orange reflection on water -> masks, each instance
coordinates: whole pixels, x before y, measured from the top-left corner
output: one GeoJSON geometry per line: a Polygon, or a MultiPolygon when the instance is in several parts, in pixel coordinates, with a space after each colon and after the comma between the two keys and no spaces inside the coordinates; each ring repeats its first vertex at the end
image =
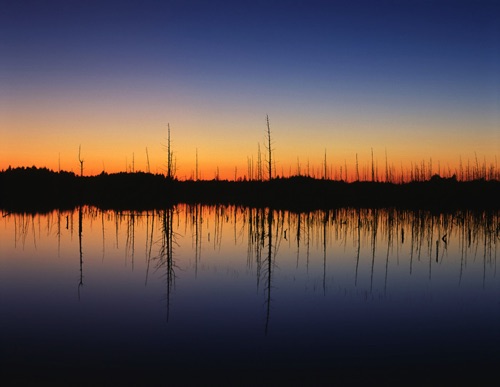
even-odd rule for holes
{"type": "Polygon", "coordinates": [[[458,276],[460,281],[465,274],[476,275],[478,266],[482,269],[485,281],[493,275],[490,269],[495,267],[499,225],[498,214],[462,211],[451,214],[434,214],[424,211],[415,212],[391,210],[359,209],[342,209],[299,214],[290,212],[223,206],[180,205],[169,209],[144,212],[128,212],[104,211],[91,207],[85,207],[67,212],[55,211],[45,214],[6,214],[2,220],[1,246],[4,265],[26,268],[35,261],[42,271],[60,271],[81,266],[88,273],[95,271],[101,277],[112,276],[118,265],[121,270],[143,271],[146,281],[149,274],[162,268],[172,275],[178,269],[184,275],[197,277],[202,273],[242,277],[255,284],[271,280],[264,277],[271,270],[273,281],[288,281],[290,275],[297,276],[314,288],[341,287],[347,289],[362,288],[386,292],[393,279],[397,282],[407,277],[407,281],[458,276]],[[482,265],[478,264],[478,257],[482,257],[482,265]]]}

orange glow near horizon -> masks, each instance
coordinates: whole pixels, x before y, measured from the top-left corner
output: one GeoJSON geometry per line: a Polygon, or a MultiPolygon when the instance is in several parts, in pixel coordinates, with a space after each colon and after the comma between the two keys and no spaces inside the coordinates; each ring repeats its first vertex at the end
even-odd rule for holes
{"type": "MultiPolygon", "coordinates": [[[[326,114],[295,117],[290,108],[270,116],[273,154],[273,176],[310,175],[321,179],[325,173],[325,151],[328,179],[345,179],[347,165],[347,180],[356,180],[356,155],[360,180],[371,180],[371,150],[379,180],[385,180],[387,159],[388,168],[395,178],[425,164],[427,170],[432,162],[432,173],[451,175],[466,168],[479,166],[498,171],[497,165],[500,146],[500,136],[494,120],[450,119],[427,117],[419,121],[403,115],[374,114],[371,121],[349,113],[329,118],[326,114]]],[[[96,175],[104,171],[108,173],[138,171],[165,174],[167,161],[167,125],[157,110],[146,112],[140,107],[122,116],[112,109],[106,114],[102,106],[99,115],[90,117],[80,107],[72,112],[81,119],[72,121],[70,112],[51,114],[36,108],[28,116],[14,109],[1,117],[0,170],[21,166],[29,167],[34,166],[80,173],[78,150],[80,145],[85,175],[96,175]]],[[[210,180],[215,178],[231,180],[258,177],[258,150],[260,146],[263,177],[268,178],[265,116],[242,114],[240,110],[219,117],[213,112],[182,116],[186,109],[180,112],[168,111],[176,120],[171,122],[171,143],[176,169],[176,176],[181,180],[196,178],[196,155],[198,155],[198,179],[210,180]]]]}
{"type": "MultiPolygon", "coordinates": [[[[385,181],[386,173],[386,166],[393,179],[398,180],[402,174],[407,181],[412,170],[422,170],[422,164],[428,174],[431,169],[432,174],[438,173],[443,176],[459,175],[461,170],[484,168],[499,174],[498,158],[494,153],[484,154],[472,151],[465,151],[457,155],[450,152],[420,152],[406,153],[395,151],[389,148],[373,148],[374,170],[379,181],[385,181]]],[[[340,180],[355,181],[359,175],[360,180],[371,180],[372,167],[371,148],[358,152],[351,152],[325,148],[309,155],[304,153],[293,155],[280,154],[277,150],[273,152],[273,176],[287,177],[296,175],[311,176],[317,178],[323,178],[325,174],[325,151],[326,153],[326,178],[340,180]],[[358,167],[356,173],[356,156],[358,167]]],[[[221,153],[204,152],[203,148],[194,149],[189,152],[182,153],[174,151],[174,161],[176,168],[176,177],[180,180],[198,179],[207,180],[218,178],[224,180],[258,178],[258,155],[256,150],[247,149],[247,155],[242,151],[240,155],[228,157],[221,153]],[[198,151],[198,173],[196,177],[196,151],[198,151]]],[[[84,163],[84,175],[91,176],[104,172],[111,173],[139,171],[157,174],[166,174],[167,166],[166,150],[158,146],[145,148],[140,152],[130,152],[117,157],[115,153],[90,151],[83,147],[81,152],[84,163]]],[[[12,167],[44,167],[55,171],[60,170],[71,171],[79,175],[78,146],[71,152],[55,152],[51,155],[31,153],[28,149],[23,152],[2,152],[3,157],[0,163],[0,171],[12,167]]],[[[261,172],[264,179],[268,178],[266,149],[261,145],[261,172]]]]}

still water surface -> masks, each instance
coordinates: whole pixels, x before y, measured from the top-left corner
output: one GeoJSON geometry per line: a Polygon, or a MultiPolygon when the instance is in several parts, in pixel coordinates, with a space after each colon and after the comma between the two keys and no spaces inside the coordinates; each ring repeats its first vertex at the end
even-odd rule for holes
{"type": "Polygon", "coordinates": [[[300,384],[313,380],[353,382],[377,378],[393,381],[432,380],[438,372],[443,379],[491,377],[500,358],[500,279],[497,273],[497,252],[500,239],[500,214],[463,211],[451,214],[389,210],[347,209],[298,214],[289,212],[222,206],[180,205],[170,209],[145,212],[116,212],[84,207],[71,212],[54,211],[48,214],[3,214],[0,226],[0,312],[1,365],[12,379],[40,381],[44,378],[144,380],[183,380],[210,378],[228,382],[283,380],[300,384]]]}

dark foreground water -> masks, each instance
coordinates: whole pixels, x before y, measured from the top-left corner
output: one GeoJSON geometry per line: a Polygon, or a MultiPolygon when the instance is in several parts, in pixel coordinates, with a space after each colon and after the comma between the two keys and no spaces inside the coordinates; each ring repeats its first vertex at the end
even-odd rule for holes
{"type": "Polygon", "coordinates": [[[500,214],[460,211],[449,215],[390,210],[362,210],[344,209],[303,214],[243,208],[183,206],[151,212],[114,212],[85,207],[72,212],[54,212],[42,215],[2,214],[0,229],[0,354],[1,378],[10,385],[48,382],[96,385],[115,383],[137,385],[225,384],[230,385],[309,385],[322,384],[357,385],[375,383],[442,385],[447,382],[478,382],[500,378],[500,280],[497,270],[497,252],[500,239],[500,214]]]}

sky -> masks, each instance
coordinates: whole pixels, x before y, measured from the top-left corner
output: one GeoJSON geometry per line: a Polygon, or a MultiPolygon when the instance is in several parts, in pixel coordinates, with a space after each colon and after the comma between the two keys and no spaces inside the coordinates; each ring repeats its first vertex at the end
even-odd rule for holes
{"type": "Polygon", "coordinates": [[[1,1],[0,5],[0,168],[34,166],[80,172],[79,147],[86,175],[136,170],[166,173],[167,125],[171,130],[171,146],[179,179],[194,177],[198,158],[198,178],[248,178],[250,162],[257,164],[259,146],[265,161],[266,119],[269,115],[276,175],[311,172],[319,175],[326,157],[330,178],[345,168],[352,174],[357,156],[360,168],[368,168],[372,151],[379,166],[387,162],[399,169],[431,160],[434,169],[457,168],[460,160],[495,165],[500,157],[500,3],[496,1],[215,1],[1,1]]]}

